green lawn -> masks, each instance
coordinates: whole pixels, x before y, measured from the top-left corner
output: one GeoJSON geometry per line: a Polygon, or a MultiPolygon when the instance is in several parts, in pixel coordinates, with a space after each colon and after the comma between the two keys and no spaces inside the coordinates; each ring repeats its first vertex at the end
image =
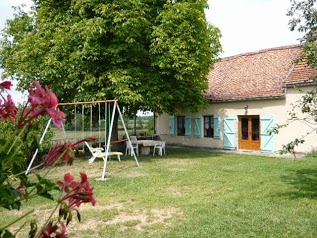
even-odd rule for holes
{"type": "MultiPolygon", "coordinates": [[[[168,237],[172,238],[183,237],[299,237],[317,237],[317,158],[302,158],[298,160],[235,154],[215,153],[168,149],[165,157],[139,157],[140,167],[136,167],[134,160],[130,157],[122,157],[121,163],[114,159],[108,163],[108,180],[104,181],[97,180],[101,175],[103,162],[97,160],[92,164],[88,164],[87,160],[79,159],[71,167],[67,166],[58,167],[53,174],[57,177],[69,171],[76,174],[81,171],[85,171],[91,178],[91,183],[95,188],[96,206],[86,205],[81,207],[82,223],[72,222],[69,228],[69,237],[168,237]]],[[[29,206],[39,208],[34,217],[41,218],[51,204],[37,201],[32,201],[23,208],[27,210],[29,206]]],[[[18,212],[9,213],[1,209],[0,226],[22,213],[18,212]]]]}

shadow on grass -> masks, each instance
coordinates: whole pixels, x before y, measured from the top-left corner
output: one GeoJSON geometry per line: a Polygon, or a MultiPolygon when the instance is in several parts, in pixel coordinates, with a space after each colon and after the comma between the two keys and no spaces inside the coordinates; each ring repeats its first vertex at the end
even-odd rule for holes
{"type": "Polygon", "coordinates": [[[190,149],[182,148],[176,149],[178,148],[174,148],[172,149],[168,149],[167,152],[166,156],[169,156],[173,158],[180,159],[185,158],[183,159],[202,158],[209,158],[218,157],[222,157],[226,154],[220,152],[210,151],[197,148],[198,149],[190,149]]]}
{"type": "MultiPolygon", "coordinates": [[[[225,155],[226,157],[230,157],[232,155],[228,154],[226,156],[224,153],[218,152],[207,151],[196,149],[181,149],[167,148],[166,151],[166,155],[160,156],[156,154],[153,157],[153,151],[148,155],[141,155],[137,156],[137,159],[143,162],[151,162],[152,160],[169,159],[190,159],[209,158],[222,157],[225,155]]],[[[81,160],[87,160],[92,156],[88,153],[84,153],[86,154],[79,155],[77,158],[81,160]]],[[[121,159],[126,160],[134,160],[134,156],[125,155],[124,151],[122,156],[121,159]]]]}
{"type": "Polygon", "coordinates": [[[282,181],[292,186],[293,190],[293,191],[288,192],[284,193],[281,194],[288,196],[293,199],[304,198],[309,198],[316,199],[317,197],[317,169],[303,169],[299,170],[295,170],[293,175],[286,176],[282,176],[282,181]]]}

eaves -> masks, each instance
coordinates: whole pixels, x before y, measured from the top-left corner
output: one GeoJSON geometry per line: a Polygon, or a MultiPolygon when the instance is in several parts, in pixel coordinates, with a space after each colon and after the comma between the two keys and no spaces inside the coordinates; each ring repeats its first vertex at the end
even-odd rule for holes
{"type": "Polygon", "coordinates": [[[301,86],[310,86],[317,85],[317,81],[313,80],[309,80],[309,81],[296,82],[288,83],[285,84],[284,88],[296,87],[301,86]]]}
{"type": "Polygon", "coordinates": [[[285,98],[285,94],[276,96],[256,97],[251,97],[239,98],[221,99],[207,99],[208,101],[208,103],[216,103],[233,102],[239,102],[248,101],[252,101],[257,100],[255,101],[262,100],[270,100],[279,99],[283,99],[285,98]]]}

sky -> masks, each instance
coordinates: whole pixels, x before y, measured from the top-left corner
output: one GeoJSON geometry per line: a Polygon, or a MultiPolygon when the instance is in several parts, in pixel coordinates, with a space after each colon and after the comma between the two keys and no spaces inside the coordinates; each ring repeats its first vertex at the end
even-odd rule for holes
{"type": "MultiPolygon", "coordinates": [[[[223,53],[219,56],[225,57],[248,52],[257,51],[263,49],[287,45],[298,44],[302,34],[290,31],[288,25],[289,17],[285,15],[290,6],[290,0],[208,0],[209,8],[206,12],[207,21],[219,28],[222,34],[221,42],[223,49],[223,53]]],[[[4,28],[6,19],[12,18],[13,13],[12,6],[16,6],[22,4],[30,5],[31,0],[0,0],[0,29],[4,28]]],[[[15,97],[21,97],[17,93],[15,97]]]]}
{"type": "MultiPolygon", "coordinates": [[[[32,3],[31,0],[0,0],[0,27],[1,31],[5,26],[5,23],[7,19],[9,19],[13,17],[13,11],[12,6],[18,6],[22,4],[26,4],[29,5],[32,3]]],[[[16,84],[17,83],[13,82],[14,86],[12,91],[10,91],[10,93],[12,96],[14,102],[17,103],[22,102],[26,100],[26,96],[23,94],[15,90],[16,86],[16,84]]],[[[2,71],[0,67],[0,75],[2,71]]]]}
{"type": "Polygon", "coordinates": [[[222,37],[221,41],[224,51],[221,56],[223,57],[275,47],[287,45],[298,44],[299,40],[303,35],[295,31],[293,32],[289,31],[288,22],[291,18],[285,15],[290,7],[290,0],[208,0],[209,8],[206,12],[207,20],[212,24],[218,27],[222,33],[222,37]]]}

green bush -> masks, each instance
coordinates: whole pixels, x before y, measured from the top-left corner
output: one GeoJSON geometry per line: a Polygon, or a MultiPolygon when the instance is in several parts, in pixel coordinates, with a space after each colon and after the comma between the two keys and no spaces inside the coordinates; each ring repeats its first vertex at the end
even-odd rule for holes
{"type": "MultiPolygon", "coordinates": [[[[38,155],[34,161],[34,165],[42,161],[42,156],[47,153],[51,145],[51,140],[55,134],[49,129],[45,135],[45,139],[41,145],[39,143],[41,137],[44,131],[46,126],[49,119],[46,117],[40,117],[33,120],[30,124],[28,130],[25,130],[21,136],[22,140],[26,142],[21,149],[26,157],[25,166],[29,164],[36,150],[39,149],[38,155]]],[[[0,121],[1,139],[5,139],[10,137],[14,133],[15,129],[15,125],[9,121],[0,121]]]]}

